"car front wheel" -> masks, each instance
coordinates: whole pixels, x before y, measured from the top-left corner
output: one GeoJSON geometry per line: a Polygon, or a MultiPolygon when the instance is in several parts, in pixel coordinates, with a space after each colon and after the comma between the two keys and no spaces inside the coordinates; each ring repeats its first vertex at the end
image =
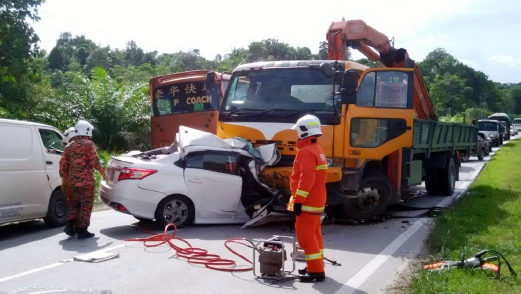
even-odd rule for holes
{"type": "Polygon", "coordinates": [[[195,212],[194,206],[190,199],[182,195],[170,195],[162,200],[158,205],[156,209],[155,216],[156,221],[160,226],[164,228],[167,224],[174,224],[177,228],[181,228],[191,224],[194,220],[195,212]]]}
{"type": "Polygon", "coordinates": [[[51,228],[63,226],[66,222],[68,218],[68,214],[66,196],[64,191],[60,190],[57,190],[52,193],[48,206],[47,216],[43,218],[46,225],[51,228]]]}

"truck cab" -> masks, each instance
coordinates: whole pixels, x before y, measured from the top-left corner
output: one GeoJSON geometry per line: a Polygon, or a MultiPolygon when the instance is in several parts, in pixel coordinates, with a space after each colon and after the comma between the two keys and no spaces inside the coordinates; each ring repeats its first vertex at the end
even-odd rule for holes
{"type": "Polygon", "coordinates": [[[504,125],[500,127],[500,131],[503,135],[503,140],[510,140],[511,134],[510,135],[510,130],[511,120],[508,114],[504,113],[495,113],[487,117],[490,119],[499,121],[504,123],[504,125]],[[504,130],[502,129],[504,126],[504,130]]]}
{"type": "Polygon", "coordinates": [[[502,145],[503,143],[503,136],[500,132],[500,125],[499,121],[495,120],[487,119],[482,119],[478,120],[478,127],[479,131],[483,133],[489,140],[493,146],[498,147],[502,145]]]}

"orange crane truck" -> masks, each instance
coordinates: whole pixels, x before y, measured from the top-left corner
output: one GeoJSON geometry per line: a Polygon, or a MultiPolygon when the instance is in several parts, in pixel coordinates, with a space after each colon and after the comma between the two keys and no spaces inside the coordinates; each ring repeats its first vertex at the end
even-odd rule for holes
{"type": "Polygon", "coordinates": [[[276,143],[282,159],[274,166],[264,168],[262,175],[264,182],[280,192],[280,196],[289,199],[289,180],[296,148],[297,133],[289,128],[304,114],[313,114],[321,120],[323,135],[318,139],[327,157],[328,167],[327,186],[329,211],[345,218],[357,219],[372,218],[384,212],[389,204],[402,200],[402,190],[424,183],[430,195],[451,196],[454,192],[460,165],[459,152],[468,153],[477,147],[478,129],[474,126],[437,121],[428,92],[418,68],[404,49],[394,49],[384,35],[360,22],[355,22],[357,31],[366,32],[355,36],[345,34],[347,22],[333,22],[327,34],[329,47],[329,60],[271,61],[239,65],[232,73],[227,90],[220,108],[216,134],[222,138],[242,137],[257,145],[276,143]],[[372,60],[379,60],[383,66],[378,68],[372,68],[346,59],[347,46],[357,46],[372,60]],[[368,51],[371,47],[379,51],[368,51]]]}

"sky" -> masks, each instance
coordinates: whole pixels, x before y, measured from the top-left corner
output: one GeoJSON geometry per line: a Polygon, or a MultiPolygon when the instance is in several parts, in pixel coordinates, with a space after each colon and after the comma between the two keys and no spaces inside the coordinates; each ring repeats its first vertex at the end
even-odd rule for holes
{"type": "MultiPolygon", "coordinates": [[[[491,81],[503,83],[521,83],[521,0],[440,0],[436,1],[404,0],[374,0],[370,1],[336,0],[316,1],[274,0],[252,1],[224,0],[219,1],[195,0],[186,1],[175,0],[46,0],[38,9],[40,21],[31,24],[40,38],[40,47],[50,52],[62,32],[70,32],[73,37],[83,35],[100,46],[109,46],[113,49],[125,49],[128,41],[133,41],[146,52],[171,53],[198,49],[203,57],[212,61],[217,54],[226,55],[234,49],[248,48],[249,43],[271,38],[295,47],[307,47],[314,53],[318,53],[320,42],[325,41],[327,30],[333,21],[360,19],[393,40],[395,48],[405,48],[413,60],[420,62],[433,50],[441,48],[461,62],[476,70],[484,73],[491,81]]],[[[365,57],[353,50],[352,57],[357,59],[365,57]]]]}

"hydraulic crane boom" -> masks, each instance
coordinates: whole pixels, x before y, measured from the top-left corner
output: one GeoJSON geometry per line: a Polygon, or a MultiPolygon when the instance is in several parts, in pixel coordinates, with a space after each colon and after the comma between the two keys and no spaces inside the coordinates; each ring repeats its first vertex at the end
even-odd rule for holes
{"type": "Polygon", "coordinates": [[[341,21],[333,22],[330,26],[326,36],[328,43],[328,59],[333,60],[347,60],[347,47],[351,47],[358,50],[370,60],[378,63],[385,67],[413,67],[415,72],[414,91],[414,109],[415,117],[422,119],[436,119],[436,115],[429,95],[421,73],[418,67],[413,60],[409,58],[407,51],[403,48],[395,49],[391,41],[387,36],[377,31],[361,20],[353,20],[345,21],[344,19],[341,21]]]}

